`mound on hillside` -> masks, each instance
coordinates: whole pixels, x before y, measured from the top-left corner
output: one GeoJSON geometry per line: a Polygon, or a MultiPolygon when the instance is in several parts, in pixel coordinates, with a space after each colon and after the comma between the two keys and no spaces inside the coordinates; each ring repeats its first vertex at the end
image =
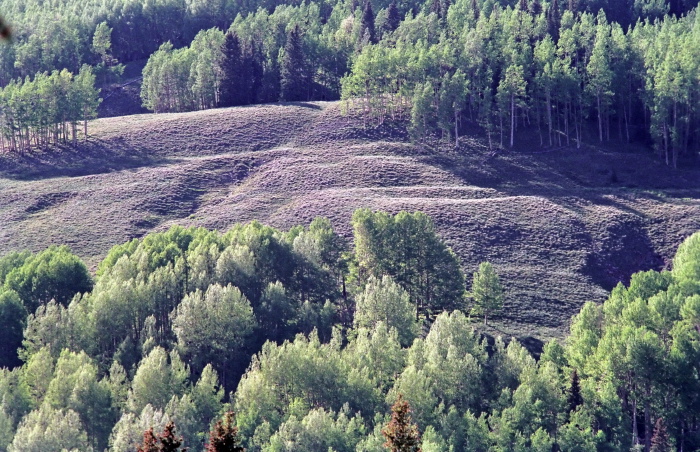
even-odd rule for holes
{"type": "Polygon", "coordinates": [[[357,207],[368,207],[391,212],[421,210],[433,216],[439,231],[460,258],[468,275],[484,260],[494,263],[508,291],[503,316],[493,322],[493,332],[516,336],[531,344],[566,333],[570,318],[585,301],[602,301],[617,281],[626,281],[634,271],[667,267],[677,245],[700,226],[700,170],[675,171],[663,166],[649,154],[610,152],[590,147],[543,152],[525,149],[493,154],[476,135],[464,138],[459,149],[411,144],[402,128],[392,125],[365,128],[359,119],[341,114],[340,103],[299,104],[254,106],[179,114],[140,115],[96,120],[91,125],[91,138],[80,146],[18,156],[0,155],[0,253],[21,249],[41,250],[52,243],[68,245],[94,267],[114,244],[177,224],[203,226],[224,230],[236,223],[256,219],[282,229],[310,222],[315,216],[328,216],[339,232],[350,237],[350,216],[357,207]]]}

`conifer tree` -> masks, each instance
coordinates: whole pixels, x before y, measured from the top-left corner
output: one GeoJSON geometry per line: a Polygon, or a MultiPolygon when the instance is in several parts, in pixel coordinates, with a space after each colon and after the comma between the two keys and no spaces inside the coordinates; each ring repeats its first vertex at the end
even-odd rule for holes
{"type": "Polygon", "coordinates": [[[574,411],[579,406],[583,404],[583,399],[581,393],[580,381],[578,375],[577,371],[575,368],[571,377],[571,381],[568,398],[569,411],[574,411]]]}
{"type": "Polygon", "coordinates": [[[558,0],[552,0],[552,1],[547,12],[547,24],[548,32],[552,37],[552,38],[556,43],[559,37],[559,30],[561,22],[561,18],[560,13],[558,0]]]}
{"type": "Polygon", "coordinates": [[[220,105],[225,107],[230,106],[244,105],[249,95],[246,88],[247,81],[242,70],[243,66],[243,58],[241,45],[239,37],[235,32],[229,31],[226,35],[222,50],[223,57],[221,58],[220,68],[222,76],[221,84],[220,105]]]}
{"type": "Polygon", "coordinates": [[[397,6],[396,0],[392,0],[387,9],[387,15],[386,19],[382,25],[382,34],[390,33],[394,31],[399,27],[401,20],[397,6]]]}
{"type": "Polygon", "coordinates": [[[364,5],[362,19],[362,37],[366,36],[368,39],[368,43],[373,44],[377,42],[376,36],[375,23],[375,15],[372,8],[371,2],[367,0],[364,5]]]}
{"type": "Polygon", "coordinates": [[[308,96],[308,81],[305,56],[303,46],[303,42],[300,27],[297,25],[288,33],[281,65],[281,100],[286,101],[300,101],[307,100],[308,96]]]}
{"type": "Polygon", "coordinates": [[[411,414],[411,410],[408,402],[403,399],[403,395],[399,394],[398,398],[392,409],[392,417],[390,423],[381,431],[388,441],[383,445],[393,452],[421,452],[421,445],[420,435],[417,425],[412,422],[411,414]]]}
{"type": "Polygon", "coordinates": [[[230,411],[225,414],[223,419],[218,421],[211,431],[210,436],[209,443],[205,452],[244,452],[245,450],[241,445],[241,440],[239,436],[238,429],[235,425],[233,412],[230,411]]]}
{"type": "Polygon", "coordinates": [[[651,440],[651,452],[671,452],[673,449],[663,418],[659,418],[655,424],[653,436],[651,440]]]}

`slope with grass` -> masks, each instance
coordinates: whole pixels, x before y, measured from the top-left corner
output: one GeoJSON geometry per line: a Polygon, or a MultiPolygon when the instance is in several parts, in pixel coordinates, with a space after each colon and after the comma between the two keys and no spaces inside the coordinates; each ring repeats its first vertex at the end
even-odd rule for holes
{"type": "Polygon", "coordinates": [[[512,151],[491,152],[475,130],[463,140],[460,147],[411,144],[404,130],[396,124],[366,127],[359,118],[343,115],[339,102],[241,107],[181,114],[141,115],[94,120],[90,140],[79,146],[21,155],[0,155],[0,254],[17,249],[41,250],[52,243],[66,244],[94,267],[112,245],[178,224],[226,229],[235,223],[256,219],[283,229],[327,215],[339,231],[349,237],[351,213],[360,206],[389,211],[423,210],[434,218],[440,233],[456,252],[469,274],[484,260],[493,262],[507,290],[504,313],[491,328],[535,345],[541,340],[565,334],[569,320],[585,300],[604,301],[608,289],[638,270],[665,268],[681,240],[700,228],[700,169],[672,170],[664,167],[648,153],[624,149],[612,151],[585,146],[581,149],[564,148],[544,152],[526,146],[512,151]]]}

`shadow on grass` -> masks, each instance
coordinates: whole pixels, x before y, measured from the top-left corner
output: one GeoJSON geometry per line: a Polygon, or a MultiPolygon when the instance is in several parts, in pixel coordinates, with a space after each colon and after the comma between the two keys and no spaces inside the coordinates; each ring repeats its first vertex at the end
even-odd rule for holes
{"type": "Polygon", "coordinates": [[[177,163],[177,159],[158,157],[150,154],[144,149],[136,148],[118,140],[105,141],[94,139],[80,143],[76,146],[68,145],[53,146],[45,150],[34,149],[23,153],[10,153],[0,154],[0,177],[9,179],[26,181],[47,179],[59,177],[76,177],[106,173],[117,171],[177,163]]]}

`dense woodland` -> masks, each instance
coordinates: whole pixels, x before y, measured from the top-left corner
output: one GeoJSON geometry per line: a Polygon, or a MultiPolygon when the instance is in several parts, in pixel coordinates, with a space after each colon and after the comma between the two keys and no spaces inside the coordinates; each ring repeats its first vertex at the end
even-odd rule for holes
{"type": "Polygon", "coordinates": [[[500,313],[503,291],[495,268],[485,262],[467,279],[454,255],[436,235],[431,219],[420,213],[394,215],[360,209],[353,215],[354,245],[351,249],[323,218],[285,232],[256,223],[236,225],[226,233],[179,226],[113,247],[93,275],[66,247],[52,247],[38,254],[13,252],[0,259],[0,320],[3,324],[0,357],[0,448],[12,451],[135,451],[138,444],[183,438],[181,444],[197,452],[207,447],[210,429],[233,442],[236,437],[249,451],[385,451],[388,437],[430,451],[561,451],[694,450],[700,446],[700,232],[687,239],[679,248],[670,271],[648,271],[634,275],[629,286],[618,285],[604,304],[587,304],[573,320],[568,340],[548,342],[537,360],[514,339],[482,336],[474,327],[500,313]]]}
{"type": "Polygon", "coordinates": [[[540,146],[580,146],[583,140],[652,143],[668,165],[677,166],[679,157],[698,157],[700,123],[695,106],[700,96],[700,38],[696,12],[686,4],[668,5],[660,1],[609,4],[572,1],[564,5],[530,0],[507,4],[470,0],[449,1],[435,0],[423,4],[341,3],[330,5],[311,2],[296,6],[286,5],[237,16],[225,34],[217,28],[198,33],[190,46],[177,49],[166,43],[150,58],[144,71],[143,104],[154,111],[178,111],[281,100],[292,101],[346,99],[349,108],[361,112],[368,121],[408,119],[416,140],[438,131],[457,142],[462,122],[474,122],[486,130],[491,146],[513,146],[518,127],[538,131],[540,146]],[[668,15],[671,9],[685,15],[668,15]]]}
{"type": "MultiPolygon", "coordinates": [[[[537,132],[541,146],[560,147],[615,140],[652,145],[666,164],[677,166],[679,159],[696,159],[700,148],[700,119],[695,106],[700,98],[700,35],[695,0],[456,0],[293,1],[171,0],[64,0],[47,3],[37,0],[0,0],[0,11],[9,18],[14,30],[14,44],[0,46],[0,87],[64,69],[76,75],[84,63],[92,66],[99,85],[119,79],[124,63],[149,58],[143,73],[142,95],[144,106],[156,112],[186,111],[214,107],[266,102],[346,99],[348,108],[362,113],[367,121],[408,120],[417,141],[435,133],[458,142],[461,124],[472,123],[482,126],[492,147],[514,146],[518,128],[537,132]]],[[[13,126],[14,117],[5,128],[7,140],[44,125],[13,126]]],[[[33,140],[41,143],[41,132],[33,140]]],[[[61,124],[61,117],[50,124],[61,124]]]]}

